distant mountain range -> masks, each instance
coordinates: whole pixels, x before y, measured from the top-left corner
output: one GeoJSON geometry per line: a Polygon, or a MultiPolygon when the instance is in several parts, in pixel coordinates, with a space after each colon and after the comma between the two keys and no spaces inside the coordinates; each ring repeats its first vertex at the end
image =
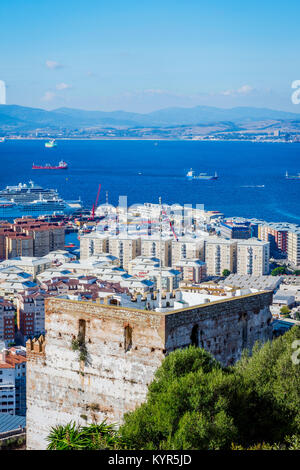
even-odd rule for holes
{"type": "Polygon", "coordinates": [[[259,121],[300,121],[300,114],[263,108],[245,107],[236,107],[229,109],[205,106],[198,106],[190,108],[168,108],[145,114],[120,111],[107,112],[103,111],[89,111],[67,108],[61,108],[50,111],[37,108],[32,108],[15,105],[0,105],[0,128],[3,134],[4,130],[24,131],[49,128],[54,129],[82,129],[107,127],[116,128],[154,127],[161,128],[176,126],[192,126],[214,124],[221,122],[229,122],[238,125],[259,121]]]}

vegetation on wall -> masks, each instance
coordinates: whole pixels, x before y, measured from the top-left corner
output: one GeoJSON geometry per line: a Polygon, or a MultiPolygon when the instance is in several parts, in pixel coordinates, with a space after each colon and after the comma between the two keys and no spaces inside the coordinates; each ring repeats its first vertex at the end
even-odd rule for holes
{"type": "Polygon", "coordinates": [[[87,350],[84,338],[85,337],[81,334],[79,334],[77,338],[73,339],[71,343],[71,347],[73,351],[79,351],[79,360],[85,362],[86,362],[87,358],[87,350]]]}

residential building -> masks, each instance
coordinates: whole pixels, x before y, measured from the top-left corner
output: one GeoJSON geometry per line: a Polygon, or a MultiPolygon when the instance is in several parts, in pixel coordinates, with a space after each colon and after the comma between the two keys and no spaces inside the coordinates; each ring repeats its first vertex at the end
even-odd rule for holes
{"type": "Polygon", "coordinates": [[[130,261],[128,265],[128,272],[129,274],[140,278],[144,278],[147,277],[148,273],[155,267],[159,267],[160,266],[160,262],[159,258],[152,257],[150,258],[141,255],[130,261]]]}
{"type": "Polygon", "coordinates": [[[178,240],[172,240],[172,267],[176,266],[179,261],[185,259],[199,259],[204,260],[204,238],[183,236],[178,238],[178,240]]]}
{"type": "Polygon", "coordinates": [[[33,219],[29,217],[25,217],[20,219],[16,219],[14,223],[0,222],[0,259],[8,259],[20,256],[34,256],[39,257],[47,255],[50,251],[62,249],[64,248],[65,238],[65,230],[64,226],[54,223],[48,223],[37,219],[33,219]]]}
{"type": "Polygon", "coordinates": [[[17,322],[18,328],[23,336],[25,341],[29,338],[35,337],[45,333],[45,298],[51,294],[44,293],[38,290],[37,291],[29,294],[22,293],[18,294],[17,299],[17,322]]]}
{"type": "Polygon", "coordinates": [[[4,259],[8,259],[20,256],[33,256],[34,251],[33,244],[33,238],[30,236],[23,233],[10,233],[5,235],[5,254],[4,259]]]}
{"type": "Polygon", "coordinates": [[[118,258],[120,262],[120,267],[121,267],[127,270],[130,261],[140,255],[141,255],[141,238],[137,236],[132,236],[125,234],[120,234],[118,235],[111,235],[109,238],[109,253],[114,256],[118,258]]]}
{"type": "Polygon", "coordinates": [[[248,240],[239,240],[237,246],[237,274],[246,275],[251,275],[256,276],[265,275],[269,274],[270,244],[269,242],[262,241],[255,238],[252,238],[248,240]]]}
{"type": "Polygon", "coordinates": [[[207,276],[206,263],[198,259],[183,259],[174,264],[174,269],[181,272],[183,281],[189,283],[199,283],[203,281],[207,276]]]}
{"type": "Polygon", "coordinates": [[[21,347],[14,347],[7,349],[3,349],[0,352],[0,413],[7,413],[24,416],[26,415],[26,349],[21,347]]]}
{"type": "Polygon", "coordinates": [[[109,237],[107,233],[93,232],[80,237],[80,259],[85,259],[94,256],[100,255],[109,252],[109,237]]]}
{"type": "Polygon", "coordinates": [[[16,310],[14,306],[10,301],[6,300],[2,297],[0,297],[0,342],[4,342],[5,346],[8,346],[9,344],[14,342],[15,336],[15,314],[16,310]]]}
{"type": "Polygon", "coordinates": [[[205,239],[205,261],[207,268],[207,275],[212,276],[221,276],[225,269],[231,272],[236,272],[237,254],[237,241],[224,239],[217,237],[212,237],[205,239]]]}
{"type": "Polygon", "coordinates": [[[270,242],[270,255],[285,254],[286,256],[288,249],[288,233],[290,229],[290,224],[278,223],[263,223],[258,225],[258,233],[257,238],[265,241],[270,242]]]}
{"type": "Polygon", "coordinates": [[[156,234],[142,238],[141,243],[141,255],[145,257],[151,258],[155,257],[156,258],[161,259],[162,266],[167,267],[171,267],[172,255],[172,238],[162,236],[161,238],[158,234],[156,234]]]}
{"type": "Polygon", "coordinates": [[[2,268],[12,267],[16,267],[29,274],[32,276],[32,280],[35,280],[38,275],[51,267],[52,262],[50,258],[44,257],[20,256],[19,256],[12,259],[6,260],[0,263],[0,273],[2,268]]]}
{"type": "Polygon", "coordinates": [[[299,229],[289,230],[288,235],[288,260],[294,265],[298,267],[300,266],[300,227],[299,229]]]}
{"type": "Polygon", "coordinates": [[[234,239],[247,239],[251,237],[251,227],[250,222],[235,222],[228,220],[225,222],[220,222],[220,235],[225,238],[234,239]]]}

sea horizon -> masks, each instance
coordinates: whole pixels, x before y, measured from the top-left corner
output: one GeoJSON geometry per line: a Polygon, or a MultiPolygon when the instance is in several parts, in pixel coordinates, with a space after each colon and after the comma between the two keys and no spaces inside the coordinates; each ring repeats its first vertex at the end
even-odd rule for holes
{"type": "Polygon", "coordinates": [[[157,202],[160,196],[165,204],[204,204],[205,210],[219,210],[228,217],[237,217],[256,218],[268,221],[300,223],[300,180],[286,180],[284,176],[287,170],[291,175],[300,172],[299,154],[300,148],[296,145],[286,146],[283,142],[273,146],[267,143],[213,141],[149,139],[57,139],[58,145],[55,149],[46,149],[42,142],[46,138],[36,139],[9,139],[0,146],[0,156],[2,163],[2,171],[0,177],[0,189],[20,182],[25,183],[31,180],[40,185],[57,189],[61,197],[67,200],[82,198],[85,207],[91,207],[95,200],[98,186],[101,185],[99,204],[103,204],[106,199],[106,190],[110,204],[117,205],[119,196],[127,196],[129,205],[136,203],[157,202]],[[191,167],[197,173],[204,172],[210,174],[217,172],[219,179],[215,181],[188,180],[185,175],[191,167]],[[69,164],[69,170],[47,171],[32,169],[32,164],[54,164],[63,159],[69,164]]]}

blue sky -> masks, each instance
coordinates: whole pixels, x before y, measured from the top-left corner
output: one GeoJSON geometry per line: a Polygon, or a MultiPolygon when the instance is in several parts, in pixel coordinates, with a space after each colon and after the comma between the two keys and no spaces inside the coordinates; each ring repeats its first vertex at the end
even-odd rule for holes
{"type": "Polygon", "coordinates": [[[242,106],[262,106],[300,112],[300,106],[291,103],[291,82],[300,78],[300,3],[295,1],[253,0],[247,3],[233,0],[208,2],[199,0],[105,1],[99,0],[0,0],[0,80],[5,80],[7,87],[7,103],[51,109],[63,106],[102,110],[123,109],[129,111],[146,112],[170,106],[191,106],[204,104],[223,107],[242,106]]]}

